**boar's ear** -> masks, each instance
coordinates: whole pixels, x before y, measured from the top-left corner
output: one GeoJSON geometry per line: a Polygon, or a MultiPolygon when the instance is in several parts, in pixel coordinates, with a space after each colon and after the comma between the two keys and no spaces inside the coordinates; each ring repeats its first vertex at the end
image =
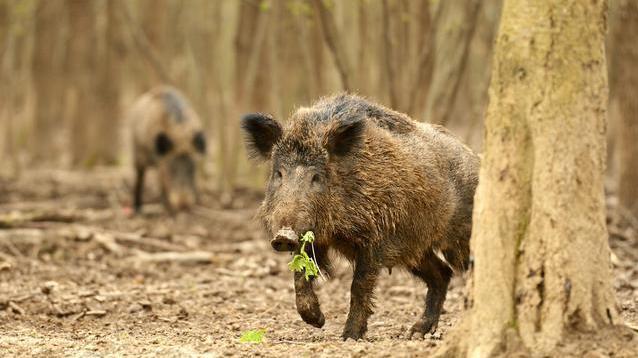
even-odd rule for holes
{"type": "Polygon", "coordinates": [[[161,132],[155,136],[155,149],[156,153],[162,156],[166,154],[171,151],[173,147],[173,142],[165,133],[161,132]]]}
{"type": "Polygon", "coordinates": [[[245,140],[250,157],[259,158],[266,160],[270,159],[273,146],[280,138],[283,132],[280,124],[269,115],[258,113],[251,113],[243,116],[241,120],[241,126],[245,133],[245,140]]]}
{"type": "Polygon", "coordinates": [[[363,119],[358,118],[335,122],[327,131],[323,141],[323,145],[330,155],[340,156],[344,156],[354,151],[363,142],[363,135],[365,127],[365,123],[363,119]]]}
{"type": "Polygon", "coordinates": [[[201,131],[199,131],[194,134],[192,141],[192,144],[196,151],[202,154],[206,154],[206,146],[207,148],[206,139],[204,133],[201,131]]]}

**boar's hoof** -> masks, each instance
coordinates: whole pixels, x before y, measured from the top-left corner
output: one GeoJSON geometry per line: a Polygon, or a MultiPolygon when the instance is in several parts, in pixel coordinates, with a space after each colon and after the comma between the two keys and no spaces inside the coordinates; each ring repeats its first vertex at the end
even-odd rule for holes
{"type": "Polygon", "coordinates": [[[288,228],[284,228],[279,231],[271,241],[271,245],[273,249],[277,251],[290,252],[295,251],[299,245],[296,233],[292,230],[288,228]]]}
{"type": "Polygon", "coordinates": [[[352,339],[356,341],[362,338],[366,332],[367,331],[367,327],[366,326],[360,327],[354,327],[354,325],[349,325],[347,323],[341,336],[344,341],[349,340],[347,339],[352,339]]]}
{"type": "Polygon", "coordinates": [[[306,323],[311,325],[317,328],[321,328],[324,326],[325,322],[325,317],[322,312],[318,309],[316,310],[300,311],[299,313],[302,318],[306,323]]]}
{"type": "Polygon", "coordinates": [[[425,334],[429,333],[433,333],[436,331],[438,324],[438,318],[429,317],[431,318],[424,318],[417,321],[411,328],[409,332],[409,337],[411,340],[413,336],[416,335],[416,338],[424,338],[425,334]]]}

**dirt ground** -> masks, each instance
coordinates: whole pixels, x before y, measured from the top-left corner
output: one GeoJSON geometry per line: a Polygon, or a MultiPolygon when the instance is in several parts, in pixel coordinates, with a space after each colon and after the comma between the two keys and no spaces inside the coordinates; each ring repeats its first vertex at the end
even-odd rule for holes
{"type": "MultiPolygon", "coordinates": [[[[341,342],[340,334],[347,315],[351,269],[342,261],[334,278],[319,284],[318,293],[327,323],[321,330],[305,325],[296,312],[292,280],[286,264],[291,256],[274,253],[252,217],[262,195],[258,192],[238,191],[233,202],[223,208],[214,190],[203,190],[203,205],[188,215],[167,216],[157,202],[156,187],[148,196],[149,203],[141,216],[130,216],[130,173],[121,170],[101,169],[90,172],[28,171],[19,182],[0,178],[0,356],[62,356],[143,355],[186,356],[190,355],[235,356],[419,356],[431,354],[462,315],[464,278],[456,277],[452,284],[438,331],[422,340],[407,340],[406,333],[423,309],[425,286],[404,272],[383,273],[377,288],[377,308],[369,323],[369,332],[362,342],[341,342]],[[261,344],[239,343],[242,331],[264,328],[266,336],[261,344]]],[[[629,325],[638,326],[638,243],[634,229],[616,227],[612,221],[610,225],[618,302],[623,317],[629,325]]],[[[635,338],[626,344],[638,344],[635,338]]]]}

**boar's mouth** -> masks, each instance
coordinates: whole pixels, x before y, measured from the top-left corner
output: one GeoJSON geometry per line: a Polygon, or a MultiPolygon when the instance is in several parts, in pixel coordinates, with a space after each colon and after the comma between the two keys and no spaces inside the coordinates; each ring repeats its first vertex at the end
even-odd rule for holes
{"type": "Polygon", "coordinates": [[[277,232],[275,236],[270,243],[274,250],[281,252],[293,252],[297,250],[299,246],[299,236],[295,231],[288,227],[284,227],[277,232]]]}

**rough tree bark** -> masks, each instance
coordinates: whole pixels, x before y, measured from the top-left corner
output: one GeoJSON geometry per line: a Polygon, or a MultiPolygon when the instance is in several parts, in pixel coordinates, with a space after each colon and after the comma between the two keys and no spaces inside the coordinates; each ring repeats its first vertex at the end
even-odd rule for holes
{"type": "Polygon", "coordinates": [[[567,334],[574,331],[593,330],[617,323],[619,318],[614,299],[605,217],[603,182],[607,97],[607,82],[604,37],[606,29],[606,1],[556,0],[505,0],[496,48],[486,123],[486,144],[475,202],[472,245],[475,261],[473,283],[470,292],[473,306],[441,352],[449,355],[483,357],[501,353],[513,342],[541,356],[550,353],[567,334]]]}
{"type": "Polygon", "coordinates": [[[637,99],[638,93],[638,44],[635,36],[638,32],[638,2],[631,0],[618,0],[618,22],[613,27],[612,38],[613,44],[611,58],[612,65],[611,69],[615,74],[613,84],[614,93],[618,102],[619,118],[617,135],[618,167],[619,171],[618,180],[618,193],[620,216],[632,215],[634,220],[638,219],[638,103],[637,99]]]}

